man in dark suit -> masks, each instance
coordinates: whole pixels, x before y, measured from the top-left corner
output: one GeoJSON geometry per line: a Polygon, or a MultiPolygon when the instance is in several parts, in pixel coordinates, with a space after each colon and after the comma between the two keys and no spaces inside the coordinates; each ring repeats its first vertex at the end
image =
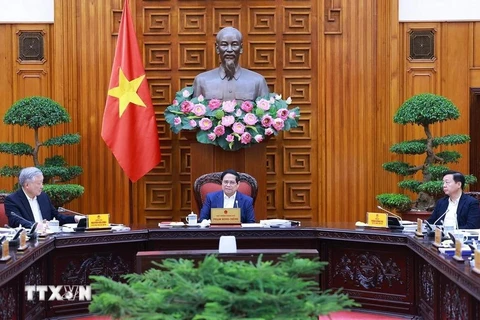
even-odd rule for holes
{"type": "Polygon", "coordinates": [[[454,219],[454,223],[456,223],[459,229],[476,229],[480,228],[480,208],[479,201],[474,198],[463,193],[465,182],[465,177],[461,173],[453,171],[447,171],[443,177],[443,190],[446,196],[437,201],[435,208],[431,216],[427,221],[432,224],[434,223],[439,224],[445,223],[449,220],[454,219]]]}
{"type": "Polygon", "coordinates": [[[214,192],[207,194],[206,198],[200,213],[200,221],[206,219],[210,219],[211,213],[211,208],[241,208],[241,223],[255,223],[255,217],[252,198],[237,191],[239,187],[240,175],[235,170],[229,169],[222,173],[221,177],[222,183],[222,191],[214,192]]]}
{"type": "Polygon", "coordinates": [[[5,211],[11,227],[16,227],[21,224],[24,228],[29,228],[36,222],[43,222],[43,220],[58,220],[60,225],[67,223],[76,223],[82,216],[68,216],[59,213],[52,204],[47,194],[43,191],[43,174],[40,169],[33,167],[29,167],[21,170],[19,177],[19,181],[20,189],[6,197],[5,202],[5,211]]]}

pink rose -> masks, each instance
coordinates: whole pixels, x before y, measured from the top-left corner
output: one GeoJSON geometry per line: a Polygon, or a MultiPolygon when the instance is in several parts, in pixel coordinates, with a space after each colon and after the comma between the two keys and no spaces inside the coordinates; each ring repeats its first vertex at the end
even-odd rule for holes
{"type": "Polygon", "coordinates": [[[225,112],[229,112],[230,113],[234,112],[236,104],[236,102],[235,100],[231,100],[229,101],[224,101],[222,104],[222,108],[225,112]]]}
{"type": "Polygon", "coordinates": [[[296,117],[295,111],[294,113],[293,111],[289,113],[289,118],[291,119],[295,119],[296,117]]]}
{"type": "Polygon", "coordinates": [[[277,111],[277,117],[281,118],[282,120],[286,120],[288,118],[289,112],[287,109],[283,108],[282,108],[277,111]]]}
{"type": "Polygon", "coordinates": [[[229,134],[230,135],[227,135],[226,140],[228,143],[229,141],[229,143],[234,141],[234,136],[233,134],[229,134]]]}
{"type": "Polygon", "coordinates": [[[250,101],[244,101],[241,105],[241,107],[240,107],[243,111],[247,112],[247,113],[252,111],[253,107],[253,103],[250,101]]]}
{"type": "Polygon", "coordinates": [[[181,122],[182,122],[180,117],[175,117],[174,120],[174,124],[175,126],[181,124],[181,122]]]}
{"type": "Polygon", "coordinates": [[[272,128],[267,128],[265,131],[265,135],[269,136],[274,134],[274,132],[272,128]]]}
{"type": "Polygon", "coordinates": [[[243,144],[247,144],[251,142],[252,137],[250,133],[246,132],[242,134],[240,138],[240,142],[243,144]]]}
{"type": "Polygon", "coordinates": [[[243,134],[245,131],[245,127],[242,123],[238,122],[236,122],[234,123],[232,128],[235,133],[239,134],[243,134]]]}
{"type": "Polygon", "coordinates": [[[226,116],[222,117],[222,119],[221,124],[226,127],[230,127],[235,121],[235,118],[232,116],[226,116]]]}
{"type": "Polygon", "coordinates": [[[261,100],[257,101],[257,107],[261,109],[266,111],[270,109],[270,105],[269,101],[264,99],[259,99],[261,100]]]}
{"type": "Polygon", "coordinates": [[[197,122],[196,121],[192,119],[192,120],[189,121],[190,126],[193,128],[195,128],[197,126],[197,122]]]}
{"type": "Polygon", "coordinates": [[[193,110],[194,106],[194,104],[192,102],[188,101],[183,101],[180,108],[183,113],[189,113],[193,110]]]}
{"type": "Polygon", "coordinates": [[[258,134],[254,136],[254,138],[257,143],[259,143],[263,141],[264,139],[262,135],[258,134]]]}
{"type": "Polygon", "coordinates": [[[198,116],[203,116],[206,112],[206,107],[202,104],[195,104],[193,110],[192,110],[195,115],[198,116]]]}
{"type": "Polygon", "coordinates": [[[209,140],[213,141],[217,138],[216,137],[215,133],[211,132],[213,133],[209,133],[207,136],[209,140]]]}
{"type": "Polygon", "coordinates": [[[248,125],[255,125],[258,121],[258,120],[257,116],[252,113],[247,113],[244,118],[243,121],[248,125]]]}
{"type": "Polygon", "coordinates": [[[186,98],[190,96],[190,92],[188,90],[184,90],[182,93],[182,96],[186,98]]]}
{"type": "Polygon", "coordinates": [[[262,126],[266,128],[271,126],[273,122],[273,118],[269,115],[264,115],[261,120],[261,122],[262,126]]]}
{"type": "Polygon", "coordinates": [[[225,127],[221,125],[217,125],[214,129],[214,134],[215,132],[216,136],[220,136],[224,134],[225,132],[225,127]]]}
{"type": "Polygon", "coordinates": [[[212,111],[217,109],[220,108],[221,104],[222,104],[220,100],[216,99],[211,99],[208,104],[209,109],[212,110],[212,111]]]}
{"type": "Polygon", "coordinates": [[[212,121],[210,119],[206,118],[202,118],[199,123],[200,129],[205,131],[210,129],[212,126],[212,121]]]}
{"type": "Polygon", "coordinates": [[[174,102],[172,103],[174,106],[178,106],[178,104],[179,104],[177,100],[176,99],[172,101],[174,102]]]}
{"type": "Polygon", "coordinates": [[[275,130],[279,131],[283,129],[284,127],[284,120],[283,120],[280,118],[276,118],[273,122],[273,126],[275,130]]]}

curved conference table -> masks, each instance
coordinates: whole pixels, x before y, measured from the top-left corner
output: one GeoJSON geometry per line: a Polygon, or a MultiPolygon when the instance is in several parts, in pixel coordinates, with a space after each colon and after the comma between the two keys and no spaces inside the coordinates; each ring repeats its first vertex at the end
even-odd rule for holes
{"type": "Polygon", "coordinates": [[[105,275],[118,280],[123,274],[136,272],[136,254],[141,251],[163,250],[218,250],[219,237],[223,235],[236,236],[238,249],[317,249],[321,260],[329,262],[329,267],[320,275],[320,288],[325,289],[341,288],[365,308],[371,310],[421,316],[425,319],[480,319],[480,275],[473,273],[468,262],[458,262],[438,253],[431,243],[432,239],[419,238],[411,234],[387,230],[355,228],[349,224],[328,224],[320,226],[278,229],[214,228],[134,228],[126,232],[59,233],[43,239],[29,242],[29,247],[23,254],[12,249],[10,262],[0,264],[0,319],[41,319],[47,317],[57,317],[87,312],[88,301],[26,301],[25,285],[85,285],[89,283],[88,275],[105,275]]]}

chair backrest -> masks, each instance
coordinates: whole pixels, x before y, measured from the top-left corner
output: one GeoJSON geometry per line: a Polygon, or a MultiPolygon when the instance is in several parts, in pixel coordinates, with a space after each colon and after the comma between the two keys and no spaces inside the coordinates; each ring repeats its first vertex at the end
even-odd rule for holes
{"type": "MultiPolygon", "coordinates": [[[[222,181],[221,180],[221,176],[222,172],[214,172],[212,173],[204,174],[196,179],[194,183],[194,191],[195,199],[199,208],[202,208],[205,198],[208,193],[221,190],[222,181]]],[[[248,174],[239,172],[240,178],[240,183],[238,191],[253,198],[253,204],[255,204],[256,197],[258,192],[258,186],[257,182],[255,178],[248,174]]]]}
{"type": "Polygon", "coordinates": [[[0,227],[4,227],[5,224],[9,225],[8,224],[8,217],[6,216],[4,202],[7,195],[8,197],[8,194],[4,193],[0,193],[0,227]]]}
{"type": "Polygon", "coordinates": [[[473,192],[464,192],[464,193],[473,197],[480,201],[480,192],[475,192],[471,191],[473,192]]]}

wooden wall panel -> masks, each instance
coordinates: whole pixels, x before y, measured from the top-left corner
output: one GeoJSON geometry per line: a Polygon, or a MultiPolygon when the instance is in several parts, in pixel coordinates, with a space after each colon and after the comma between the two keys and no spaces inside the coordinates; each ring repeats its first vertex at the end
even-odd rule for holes
{"type": "MultiPolygon", "coordinates": [[[[100,136],[104,106],[110,75],[123,0],[97,1],[55,0],[55,23],[51,25],[0,25],[0,89],[0,117],[13,102],[24,95],[37,93],[49,95],[66,107],[72,117],[71,123],[51,129],[51,133],[78,132],[83,136],[80,145],[61,148],[52,152],[64,155],[69,163],[83,166],[84,174],[75,181],[85,187],[85,195],[67,206],[72,209],[87,213],[109,212],[117,222],[147,222],[152,225],[161,220],[178,220],[190,211],[190,167],[191,163],[189,137],[173,135],[164,121],[163,111],[171,102],[176,91],[192,82],[197,74],[219,64],[214,49],[214,36],[220,27],[230,25],[238,27],[244,35],[244,53],[241,58],[242,65],[263,73],[271,90],[291,97],[302,110],[300,127],[270,141],[267,150],[267,208],[269,217],[285,217],[310,222],[364,220],[365,212],[376,210],[375,195],[385,192],[396,192],[398,177],[381,169],[382,163],[399,158],[388,151],[393,143],[424,135],[420,128],[404,127],[393,123],[393,116],[403,101],[412,95],[426,90],[447,96],[460,108],[461,118],[454,123],[448,121],[434,128],[434,134],[469,133],[469,88],[480,88],[480,24],[476,22],[446,23],[398,23],[398,1],[362,0],[358,1],[270,0],[230,1],[129,0],[154,104],[162,153],[162,162],[140,182],[130,184],[100,136]],[[45,63],[36,65],[20,65],[17,61],[17,32],[26,29],[43,31],[47,42],[45,63]],[[417,29],[433,29],[435,33],[435,59],[427,61],[409,60],[409,31],[417,29]]],[[[2,125],[0,129],[0,141],[32,140],[27,131],[2,125]]],[[[468,173],[469,146],[459,146],[464,158],[455,168],[468,173]]],[[[26,164],[26,160],[1,154],[0,164],[26,164]]],[[[9,188],[13,180],[1,178],[0,188],[9,188]]]]}

